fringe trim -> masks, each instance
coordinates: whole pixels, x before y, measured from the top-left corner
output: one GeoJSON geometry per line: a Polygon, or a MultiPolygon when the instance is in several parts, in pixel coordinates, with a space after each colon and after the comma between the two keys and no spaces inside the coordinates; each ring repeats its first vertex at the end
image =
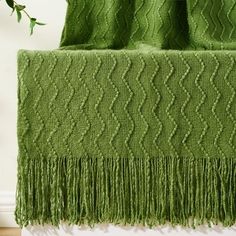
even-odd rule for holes
{"type": "Polygon", "coordinates": [[[91,227],[98,223],[111,223],[125,225],[143,225],[151,227],[168,223],[172,225],[179,225],[191,227],[208,223],[209,225],[221,223],[225,226],[232,226],[236,221],[236,158],[212,158],[162,157],[145,159],[131,158],[79,158],[69,157],[36,159],[20,157],[18,161],[17,205],[15,210],[16,222],[22,227],[31,224],[51,224],[57,226],[63,221],[69,224],[87,224],[91,227]]]}

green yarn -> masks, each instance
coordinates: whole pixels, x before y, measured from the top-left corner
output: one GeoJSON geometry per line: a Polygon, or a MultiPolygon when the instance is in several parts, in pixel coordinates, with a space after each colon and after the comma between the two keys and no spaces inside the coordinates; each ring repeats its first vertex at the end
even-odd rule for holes
{"type": "Polygon", "coordinates": [[[141,43],[152,45],[158,48],[171,49],[182,49],[187,45],[188,37],[188,26],[186,10],[186,1],[159,0],[149,1],[140,0],[132,1],[123,0],[115,1],[93,1],[85,0],[81,1],[69,0],[69,7],[67,11],[66,21],[61,39],[61,46],[81,45],[81,47],[95,48],[107,48],[118,49],[126,47],[131,49],[136,47],[141,43]]]}
{"type": "Polygon", "coordinates": [[[18,55],[18,147],[19,145],[16,220],[20,226],[49,223],[57,226],[63,221],[69,224],[86,224],[92,226],[98,223],[106,223],[153,226],[167,224],[193,227],[203,224],[222,224],[227,227],[235,224],[236,216],[236,114],[236,53],[235,49],[236,37],[235,27],[236,3],[225,1],[214,2],[205,0],[193,1],[154,0],[146,1],[107,1],[69,0],[65,24],[59,49],[50,51],[39,51],[19,50],[18,55]]]}

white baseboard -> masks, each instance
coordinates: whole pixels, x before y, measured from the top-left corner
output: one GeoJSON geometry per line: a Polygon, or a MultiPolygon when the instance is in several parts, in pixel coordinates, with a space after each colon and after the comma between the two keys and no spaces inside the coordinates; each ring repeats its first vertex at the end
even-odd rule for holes
{"type": "Polygon", "coordinates": [[[15,221],[14,213],[15,209],[15,192],[0,192],[0,227],[17,227],[17,225],[15,221]]]}

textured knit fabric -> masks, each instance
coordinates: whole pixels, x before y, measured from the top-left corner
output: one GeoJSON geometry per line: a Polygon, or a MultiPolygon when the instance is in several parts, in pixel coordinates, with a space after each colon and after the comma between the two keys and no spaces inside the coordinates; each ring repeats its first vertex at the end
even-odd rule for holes
{"type": "Polygon", "coordinates": [[[152,45],[159,49],[181,49],[186,47],[188,43],[188,26],[186,10],[186,2],[177,0],[152,0],[148,1],[142,0],[118,0],[114,1],[108,0],[100,1],[80,0],[70,0],[66,18],[66,22],[61,40],[61,46],[68,46],[75,45],[82,48],[106,49],[109,48],[116,49],[125,48],[133,48],[137,47],[141,44],[147,44],[152,45]]]}
{"type": "Polygon", "coordinates": [[[173,225],[179,224],[187,227],[208,223],[209,225],[221,223],[225,226],[232,226],[236,220],[236,53],[236,1],[186,0],[188,1],[162,0],[111,1],[69,0],[65,24],[62,34],[60,48],[49,51],[39,51],[19,50],[18,57],[18,141],[19,146],[16,221],[20,226],[49,223],[58,226],[62,221],[71,224],[86,224],[92,226],[98,223],[106,223],[154,226],[169,223],[173,225]]]}

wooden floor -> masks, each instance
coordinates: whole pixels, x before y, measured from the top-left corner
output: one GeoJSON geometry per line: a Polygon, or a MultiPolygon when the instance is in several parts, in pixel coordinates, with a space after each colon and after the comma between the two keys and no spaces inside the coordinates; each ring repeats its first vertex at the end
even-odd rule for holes
{"type": "Polygon", "coordinates": [[[0,228],[0,236],[20,236],[21,234],[21,230],[18,228],[0,228]]]}

